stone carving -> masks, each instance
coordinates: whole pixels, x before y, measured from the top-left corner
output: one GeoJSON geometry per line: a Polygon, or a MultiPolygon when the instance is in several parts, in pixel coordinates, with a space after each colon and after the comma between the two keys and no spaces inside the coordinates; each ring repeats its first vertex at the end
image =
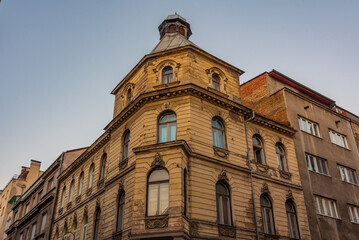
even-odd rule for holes
{"type": "Polygon", "coordinates": [[[222,236],[226,237],[235,238],[236,236],[236,228],[232,226],[219,225],[218,227],[219,235],[222,236]]]}
{"type": "Polygon", "coordinates": [[[59,215],[62,215],[63,211],[63,208],[60,208],[59,211],[59,215]]]}
{"type": "Polygon", "coordinates": [[[227,158],[229,154],[229,151],[228,150],[213,146],[214,151],[215,155],[223,158],[227,158]]]}
{"type": "Polygon", "coordinates": [[[279,174],[281,178],[288,180],[292,180],[291,179],[292,174],[288,172],[281,170],[279,170],[279,174]]]}
{"type": "Polygon", "coordinates": [[[256,162],[254,162],[254,163],[256,167],[256,172],[257,172],[264,175],[269,176],[270,176],[269,171],[268,173],[269,167],[270,166],[266,165],[256,162]]]}
{"type": "Polygon", "coordinates": [[[86,194],[88,196],[90,196],[92,192],[92,188],[88,188],[90,189],[87,189],[86,194]]]}
{"type": "Polygon", "coordinates": [[[262,185],[261,192],[263,193],[270,194],[269,188],[267,183],[264,182],[262,185]]]}
{"type": "Polygon", "coordinates": [[[294,199],[291,189],[289,189],[287,190],[286,199],[289,200],[293,200],[294,199]]]}
{"type": "Polygon", "coordinates": [[[88,216],[88,209],[87,204],[84,208],[84,216],[88,216]]]}
{"type": "Polygon", "coordinates": [[[98,184],[98,188],[101,188],[104,184],[104,178],[103,178],[99,180],[97,186],[98,184]]]}
{"type": "Polygon", "coordinates": [[[219,172],[218,179],[219,181],[223,180],[228,182],[228,179],[226,170],[223,168],[222,167],[220,174],[219,172]]]}
{"type": "Polygon", "coordinates": [[[124,190],[124,181],[121,179],[119,182],[119,189],[118,193],[119,193],[124,190]]]}
{"type": "Polygon", "coordinates": [[[145,220],[145,227],[148,229],[163,228],[168,227],[168,216],[162,216],[164,217],[159,217],[149,218],[145,220]]]}
{"type": "Polygon", "coordinates": [[[124,159],[119,162],[119,168],[122,169],[123,169],[127,166],[128,162],[128,158],[124,159]]]}
{"type": "Polygon", "coordinates": [[[70,203],[67,203],[66,208],[68,211],[72,206],[72,202],[68,202],[70,203]]]}
{"type": "Polygon", "coordinates": [[[198,230],[199,230],[199,226],[198,223],[194,222],[190,222],[190,235],[196,237],[194,236],[198,236],[199,235],[198,230]]]}
{"type": "Polygon", "coordinates": [[[165,166],[165,162],[162,160],[162,156],[157,152],[154,157],[154,159],[151,165],[151,167],[160,166],[164,167],[165,166]]]}
{"type": "Polygon", "coordinates": [[[76,204],[78,204],[81,200],[81,196],[83,195],[78,195],[80,196],[77,196],[75,200],[76,204]]]}

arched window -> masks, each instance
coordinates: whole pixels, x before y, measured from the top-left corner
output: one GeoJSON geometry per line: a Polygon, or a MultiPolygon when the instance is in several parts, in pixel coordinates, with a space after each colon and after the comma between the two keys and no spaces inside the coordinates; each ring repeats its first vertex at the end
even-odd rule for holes
{"type": "Polygon", "coordinates": [[[219,181],[216,185],[216,192],[217,212],[217,220],[218,224],[228,225],[232,225],[231,207],[230,194],[228,187],[223,183],[219,181]]]}
{"type": "Polygon", "coordinates": [[[69,199],[69,200],[67,201],[72,202],[73,198],[74,190],[75,181],[73,179],[70,186],[69,199]]]}
{"type": "Polygon", "coordinates": [[[224,148],[225,144],[224,143],[224,127],[222,121],[217,118],[213,118],[212,121],[212,134],[213,146],[220,147],[220,148],[224,148]]]}
{"type": "Polygon", "coordinates": [[[296,239],[300,239],[299,230],[297,220],[296,211],[294,205],[291,200],[287,200],[285,205],[286,207],[286,211],[287,215],[289,232],[290,238],[296,239]]]}
{"type": "Polygon", "coordinates": [[[73,240],[77,239],[76,238],[77,228],[77,221],[74,221],[72,229],[73,240]]]}
{"type": "Polygon", "coordinates": [[[262,215],[262,219],[263,229],[264,233],[271,234],[275,234],[274,222],[272,206],[271,201],[267,196],[262,194],[260,198],[261,211],[262,215]]]}
{"type": "MultiPolygon", "coordinates": [[[[61,239],[68,240],[69,240],[68,231],[66,226],[63,233],[63,238],[61,239]]],[[[33,239],[35,238],[31,238],[31,240],[33,239]]]]}
{"type": "Polygon", "coordinates": [[[79,197],[82,193],[84,178],[84,172],[81,172],[79,179],[78,194],[79,197]]]}
{"type": "Polygon", "coordinates": [[[63,208],[64,206],[66,195],[66,186],[64,186],[63,189],[61,199],[60,208],[63,208]]]}
{"type": "Polygon", "coordinates": [[[130,131],[128,130],[126,130],[123,138],[123,154],[122,159],[124,160],[128,158],[129,154],[130,137],[130,131]]]}
{"type": "Polygon", "coordinates": [[[214,89],[219,91],[220,89],[220,78],[218,74],[214,73],[213,75],[212,73],[212,86],[214,89]]]}
{"type": "Polygon", "coordinates": [[[117,223],[116,227],[116,231],[118,232],[123,230],[124,213],[125,201],[125,194],[123,191],[120,195],[118,203],[117,223]]]}
{"type": "Polygon", "coordinates": [[[102,156],[101,161],[101,167],[100,176],[99,180],[102,181],[104,179],[105,175],[106,167],[107,159],[107,155],[105,152],[102,156]]]}
{"type": "Polygon", "coordinates": [[[175,113],[171,112],[167,112],[160,117],[159,122],[159,142],[161,143],[165,142],[174,141],[176,140],[176,117],[175,113]]]}
{"type": "Polygon", "coordinates": [[[100,222],[101,211],[99,207],[96,211],[94,226],[94,231],[93,240],[98,240],[99,238],[100,222]]]}
{"type": "Polygon", "coordinates": [[[149,176],[148,180],[148,184],[147,215],[149,216],[164,215],[168,214],[169,204],[169,175],[166,169],[155,169],[149,176]]]}
{"type": "Polygon", "coordinates": [[[87,215],[86,215],[83,222],[82,240],[86,240],[87,233],[88,219],[87,215]]]}
{"type": "Polygon", "coordinates": [[[284,171],[288,171],[286,159],[285,152],[283,145],[279,143],[278,142],[275,146],[276,153],[278,165],[279,169],[284,171]]]}
{"type": "Polygon", "coordinates": [[[93,184],[94,174],[95,170],[95,166],[94,163],[92,163],[89,170],[89,175],[88,188],[92,188],[93,184]]]}
{"type": "Polygon", "coordinates": [[[130,87],[127,91],[126,98],[126,102],[127,104],[131,102],[132,98],[132,90],[130,87]]]}
{"type": "Polygon", "coordinates": [[[265,164],[265,157],[264,153],[263,144],[260,137],[258,135],[254,135],[252,138],[253,147],[254,157],[255,162],[262,164],[265,164]]]}
{"type": "Polygon", "coordinates": [[[162,70],[162,84],[165,84],[173,82],[173,71],[172,67],[168,66],[166,67],[162,70]]]}

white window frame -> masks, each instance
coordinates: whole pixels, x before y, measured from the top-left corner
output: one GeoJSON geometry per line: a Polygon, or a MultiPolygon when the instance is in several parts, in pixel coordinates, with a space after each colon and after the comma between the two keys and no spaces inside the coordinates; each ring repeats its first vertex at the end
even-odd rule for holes
{"type": "Polygon", "coordinates": [[[333,130],[329,129],[329,134],[331,142],[336,145],[340,146],[344,148],[349,149],[347,140],[346,136],[337,132],[333,130]]]}
{"type": "Polygon", "coordinates": [[[322,215],[339,219],[339,217],[337,208],[336,201],[331,199],[315,195],[314,197],[316,206],[316,213],[322,215]]]}
{"type": "Polygon", "coordinates": [[[351,222],[359,224],[359,207],[352,205],[348,205],[348,208],[350,220],[351,222]]]}
{"type": "Polygon", "coordinates": [[[356,171],[353,169],[340,165],[338,165],[338,169],[341,176],[341,180],[345,182],[350,183],[356,185],[358,185],[358,179],[357,181],[356,171]],[[350,172],[352,175],[352,179],[353,177],[354,182],[351,181],[349,177],[350,172]]]}
{"type": "Polygon", "coordinates": [[[320,135],[319,126],[318,124],[314,122],[304,118],[300,116],[298,116],[298,121],[300,130],[301,130],[314,136],[321,137],[320,135]]]}
{"type": "Polygon", "coordinates": [[[330,176],[327,164],[327,160],[313,155],[308,153],[305,153],[308,170],[321,174],[328,176],[330,176]],[[325,168],[326,174],[325,172],[321,172],[319,167],[320,165],[322,170],[323,169],[325,168]]]}

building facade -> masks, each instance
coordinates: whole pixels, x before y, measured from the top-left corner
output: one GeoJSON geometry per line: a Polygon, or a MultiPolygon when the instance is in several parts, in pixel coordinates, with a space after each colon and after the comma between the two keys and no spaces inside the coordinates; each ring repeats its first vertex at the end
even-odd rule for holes
{"type": "Polygon", "coordinates": [[[12,220],[6,231],[7,239],[14,240],[50,239],[51,225],[54,206],[54,198],[56,197],[57,187],[57,176],[81,154],[87,149],[82,147],[82,149],[78,149],[67,151],[61,154],[54,162],[29,188],[24,194],[19,197],[13,206],[9,214],[12,220]]]}
{"type": "Polygon", "coordinates": [[[358,125],[356,116],[347,112],[336,106],[334,101],[280,73],[276,69],[270,72],[266,72],[241,85],[243,103],[252,108],[257,112],[269,118],[289,125],[297,131],[294,137],[295,150],[302,182],[312,239],[332,240],[336,239],[358,239],[359,233],[359,190],[357,172],[359,168],[358,141],[358,125]]]}
{"type": "Polygon", "coordinates": [[[204,51],[190,41],[191,29],[186,20],[176,14],[170,16],[159,26],[160,41],[153,51],[144,57],[112,91],[115,96],[114,117],[106,127],[104,132],[92,145],[59,176],[59,193],[56,204],[52,232],[52,239],[236,239],[253,239],[257,236],[262,239],[311,239],[293,139],[295,130],[287,126],[259,115],[253,116],[251,109],[242,105],[242,101],[239,78],[243,71],[204,51]]]}
{"type": "Polygon", "coordinates": [[[0,239],[6,239],[5,230],[9,227],[11,222],[13,221],[12,214],[9,214],[12,207],[20,196],[35,182],[42,173],[40,169],[41,165],[41,162],[33,160],[31,160],[30,167],[22,167],[21,172],[18,176],[14,176],[5,187],[0,194],[0,239]]]}

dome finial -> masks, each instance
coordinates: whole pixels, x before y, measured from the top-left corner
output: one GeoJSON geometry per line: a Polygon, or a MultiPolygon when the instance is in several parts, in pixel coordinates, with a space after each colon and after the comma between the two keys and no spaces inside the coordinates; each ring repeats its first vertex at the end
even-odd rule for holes
{"type": "Polygon", "coordinates": [[[182,17],[176,12],[172,15],[168,15],[168,16],[161,24],[158,28],[160,33],[160,39],[161,39],[167,34],[180,34],[187,38],[188,39],[192,34],[190,27],[190,25],[186,20],[186,19],[182,17]]]}

